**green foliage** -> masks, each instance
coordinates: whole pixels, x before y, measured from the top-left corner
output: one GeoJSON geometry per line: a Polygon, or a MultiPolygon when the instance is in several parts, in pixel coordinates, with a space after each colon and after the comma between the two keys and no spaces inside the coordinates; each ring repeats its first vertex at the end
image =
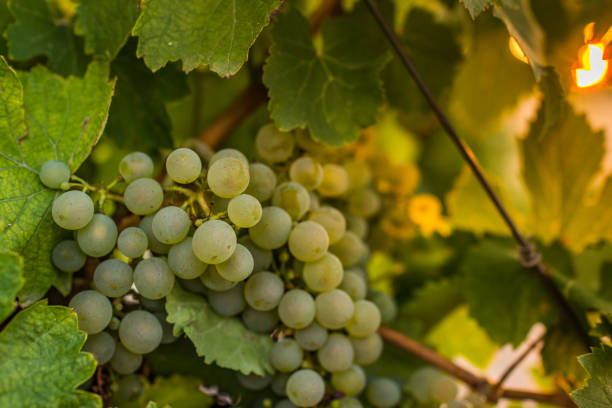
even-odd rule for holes
{"type": "Polygon", "coordinates": [[[460,0],[465,6],[468,10],[471,16],[474,20],[478,15],[490,7],[496,4],[501,4],[507,7],[518,7],[518,2],[521,0],[460,0]]]}
{"type": "Polygon", "coordinates": [[[121,404],[120,408],[136,408],[146,406],[168,407],[195,408],[205,408],[212,405],[212,398],[206,395],[199,390],[199,386],[203,383],[197,378],[176,374],[169,377],[164,377],[158,376],[152,384],[147,384],[144,393],[135,401],[129,403],[121,404]]]}
{"type": "Polygon", "coordinates": [[[23,259],[18,255],[11,252],[4,251],[0,253],[0,322],[1,322],[12,313],[15,307],[15,303],[14,299],[24,283],[23,272],[23,259]]]}
{"type": "Polygon", "coordinates": [[[583,355],[578,358],[581,364],[591,377],[588,382],[586,387],[573,391],[571,395],[573,400],[577,403],[580,408],[600,408],[609,407],[612,402],[611,396],[612,388],[612,347],[605,345],[600,346],[602,347],[594,348],[590,354],[583,355]]]}

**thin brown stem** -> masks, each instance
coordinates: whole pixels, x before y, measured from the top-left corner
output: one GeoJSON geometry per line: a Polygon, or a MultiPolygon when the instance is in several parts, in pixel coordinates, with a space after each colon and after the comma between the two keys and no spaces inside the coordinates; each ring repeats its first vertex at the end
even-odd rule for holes
{"type": "Polygon", "coordinates": [[[493,388],[493,392],[498,392],[501,388],[503,384],[514,371],[534,349],[543,341],[546,334],[546,330],[544,332],[531,342],[525,350],[517,356],[511,364],[504,371],[498,380],[493,388]]]}

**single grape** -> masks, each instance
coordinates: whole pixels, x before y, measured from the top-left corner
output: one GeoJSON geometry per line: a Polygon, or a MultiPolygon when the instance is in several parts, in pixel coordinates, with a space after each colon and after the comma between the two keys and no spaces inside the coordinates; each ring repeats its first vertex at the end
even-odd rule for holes
{"type": "Polygon", "coordinates": [[[163,331],[162,327],[158,319],[152,313],[142,310],[136,310],[126,314],[121,321],[119,329],[119,337],[125,348],[134,353],[139,354],[144,354],[149,353],[157,348],[161,342],[163,331]]]}
{"type": "Polygon", "coordinates": [[[52,260],[54,265],[63,272],[72,273],[78,271],[85,265],[87,257],[80,249],[76,241],[72,240],[64,240],[57,244],[52,251],[52,260]]]}
{"type": "Polygon", "coordinates": [[[227,198],[235,197],[245,191],[249,183],[250,178],[249,171],[249,166],[239,159],[231,157],[225,157],[217,161],[209,167],[207,175],[207,182],[209,187],[213,193],[220,197],[227,198]]]}
{"type": "Polygon", "coordinates": [[[437,404],[442,404],[447,403],[453,400],[457,397],[458,391],[457,385],[453,379],[443,374],[431,385],[431,401],[437,404]]]}
{"type": "Polygon", "coordinates": [[[350,215],[346,216],[347,230],[352,232],[361,239],[365,239],[368,234],[369,228],[367,220],[361,217],[350,215]]]}
{"type": "Polygon", "coordinates": [[[343,397],[338,400],[338,407],[336,408],[363,408],[363,406],[359,400],[357,398],[353,397],[343,397]]]}
{"type": "Polygon", "coordinates": [[[319,349],[324,345],[327,340],[328,335],[328,331],[324,328],[315,322],[312,322],[309,326],[305,328],[300,330],[296,330],[294,334],[295,339],[300,346],[304,349],[308,351],[315,351],[319,349]]]}
{"type": "Polygon", "coordinates": [[[57,225],[64,229],[71,230],[78,230],[86,226],[92,219],[94,212],[94,207],[93,202],[87,194],[81,191],[71,190],[61,194],[53,201],[52,210],[52,217],[57,225]]]}
{"type": "Polygon", "coordinates": [[[356,235],[350,231],[346,231],[340,240],[331,245],[330,246],[329,250],[337,256],[341,261],[344,267],[349,268],[358,264],[368,255],[368,249],[364,242],[356,235]]]}
{"type": "Polygon", "coordinates": [[[110,361],[115,351],[116,345],[115,341],[111,335],[107,332],[102,331],[96,334],[88,335],[87,340],[83,346],[82,351],[88,352],[92,353],[97,362],[98,365],[103,365],[110,361]]]}
{"type": "Polygon", "coordinates": [[[359,161],[353,160],[351,161],[345,162],[343,166],[347,173],[349,180],[349,185],[351,190],[355,190],[363,188],[370,184],[372,177],[369,167],[367,164],[359,161]]]}
{"type": "Polygon", "coordinates": [[[347,198],[348,208],[348,212],[352,215],[367,218],[374,216],[380,209],[381,205],[381,201],[379,196],[375,191],[370,188],[365,188],[363,189],[357,190],[349,194],[347,198]]]}
{"type": "Polygon", "coordinates": [[[438,405],[451,401],[456,397],[458,390],[454,381],[433,367],[425,366],[415,371],[411,376],[408,383],[408,387],[415,398],[422,403],[434,403],[438,405]]]}
{"type": "Polygon", "coordinates": [[[157,240],[157,239],[153,233],[152,226],[154,215],[148,215],[143,218],[142,219],[138,227],[143,230],[147,236],[148,242],[148,248],[153,252],[157,254],[168,254],[170,249],[170,245],[164,244],[157,240]]]}
{"type": "Polygon", "coordinates": [[[129,183],[140,178],[148,178],[152,176],[154,169],[154,164],[151,158],[147,154],[140,152],[134,152],[125,156],[121,161],[119,165],[119,173],[125,181],[129,183]]]}
{"type": "Polygon", "coordinates": [[[310,207],[310,195],[306,189],[301,184],[294,182],[285,182],[276,187],[272,200],[272,205],[282,208],[294,219],[299,219],[303,217],[310,207]]]}
{"type": "Polygon", "coordinates": [[[344,235],[346,228],[346,221],[342,213],[333,207],[323,206],[313,212],[309,217],[309,219],[318,223],[326,229],[329,237],[329,243],[332,244],[336,242],[344,235]]]}
{"type": "Polygon", "coordinates": [[[133,280],[133,272],[131,267],[126,263],[118,259],[107,259],[99,264],[96,268],[94,273],[93,280],[96,289],[104,295],[108,297],[119,297],[128,293],[131,287],[133,280]]]}
{"type": "Polygon", "coordinates": [[[162,327],[162,335],[161,344],[169,344],[175,342],[179,338],[174,336],[173,332],[173,328],[174,328],[173,324],[167,321],[167,313],[162,311],[154,314],[160,323],[162,327]]]}
{"type": "Polygon", "coordinates": [[[161,258],[155,257],[151,257],[140,261],[136,266],[134,273],[134,284],[141,295],[149,299],[160,299],[168,295],[171,291],[174,285],[175,277],[171,271],[166,261],[161,258]]]}
{"type": "Polygon", "coordinates": [[[345,335],[338,333],[330,333],[326,342],[317,352],[317,357],[319,362],[324,369],[330,372],[342,371],[350,368],[353,363],[354,357],[354,351],[351,342],[345,335]]]}
{"type": "Polygon", "coordinates": [[[315,303],[311,295],[305,291],[300,289],[291,289],[282,296],[278,309],[279,316],[282,322],[287,326],[294,329],[302,329],[308,326],[313,321],[315,314],[315,303]]]}
{"type": "Polygon", "coordinates": [[[303,351],[295,340],[288,338],[284,338],[274,344],[270,353],[270,362],[275,369],[282,372],[292,372],[298,368],[299,368],[303,360],[303,351]]]}
{"type": "Polygon", "coordinates": [[[193,182],[200,176],[202,169],[202,164],[200,158],[195,151],[187,148],[179,148],[170,153],[166,160],[166,170],[170,178],[174,181],[181,184],[187,184],[193,182]]]}
{"type": "Polygon", "coordinates": [[[326,230],[319,224],[313,221],[305,221],[296,225],[290,233],[288,241],[289,251],[299,260],[305,262],[313,262],[323,257],[328,249],[329,243],[329,238],[326,230]]]}
{"type": "Polygon", "coordinates": [[[314,190],[321,184],[323,177],[323,167],[316,161],[312,157],[305,156],[296,160],[291,164],[289,172],[290,178],[291,180],[300,184],[309,190],[314,190]]]}
{"type": "Polygon", "coordinates": [[[286,385],[290,374],[286,373],[280,373],[280,372],[273,375],[270,386],[272,390],[276,395],[281,396],[286,396],[286,385]]]}
{"type": "Polygon", "coordinates": [[[130,258],[137,258],[143,255],[149,244],[147,234],[141,228],[135,227],[127,227],[119,235],[117,242],[117,247],[122,254],[130,258]]]}
{"type": "Polygon", "coordinates": [[[140,366],[142,364],[143,356],[140,354],[133,353],[128,350],[120,343],[116,345],[115,353],[110,361],[111,367],[118,373],[124,375],[131,374],[135,372],[140,366]]]}
{"type": "Polygon", "coordinates": [[[376,333],[364,338],[357,338],[351,337],[350,340],[353,346],[355,353],[355,363],[362,365],[368,365],[373,363],[378,360],[382,352],[383,346],[382,340],[378,333],[376,333]]]}
{"type": "Polygon", "coordinates": [[[220,292],[228,290],[235,286],[237,282],[228,281],[221,277],[218,273],[214,267],[208,266],[202,275],[200,275],[200,279],[204,286],[209,289],[220,292]]]}
{"type": "Polygon", "coordinates": [[[253,273],[254,273],[266,270],[269,268],[272,262],[272,252],[269,250],[261,248],[255,244],[252,240],[249,235],[245,235],[238,240],[241,245],[245,246],[250,252],[253,257],[254,262],[253,273]]]}
{"type": "Polygon", "coordinates": [[[145,298],[147,297],[140,296],[139,299],[142,306],[146,309],[153,312],[161,312],[165,311],[165,300],[163,299],[156,299],[156,300],[145,298]]]}
{"type": "Polygon", "coordinates": [[[139,375],[132,374],[123,377],[119,379],[116,383],[118,388],[116,393],[113,393],[114,402],[127,402],[134,401],[141,397],[144,394],[146,381],[143,377],[139,375]]]}
{"type": "Polygon", "coordinates": [[[126,207],[133,213],[139,215],[145,215],[152,214],[160,208],[164,197],[161,185],[154,179],[144,177],[135,180],[128,185],[123,196],[126,207]]]}
{"type": "Polygon", "coordinates": [[[177,278],[181,286],[186,290],[190,292],[200,294],[204,294],[204,295],[208,293],[208,288],[204,285],[199,277],[192,279],[185,279],[177,278]]]}
{"type": "Polygon", "coordinates": [[[61,161],[51,160],[44,163],[41,168],[39,174],[40,179],[42,183],[47,187],[54,189],[59,189],[62,184],[68,182],[70,178],[70,170],[67,164],[61,161]]]}
{"type": "Polygon", "coordinates": [[[199,277],[206,270],[207,265],[195,256],[193,249],[192,238],[188,237],[183,241],[173,246],[168,253],[168,264],[173,273],[178,277],[184,279],[193,279],[199,277]]]}
{"type": "Polygon", "coordinates": [[[365,298],[367,293],[367,285],[365,280],[361,274],[355,270],[349,270],[344,271],[343,279],[340,285],[340,289],[344,291],[355,301],[360,300],[365,298]]]}
{"type": "Polygon", "coordinates": [[[94,214],[90,223],[82,229],[77,232],[77,241],[82,251],[86,254],[93,257],[101,257],[110,253],[115,246],[118,233],[116,225],[113,219],[103,214],[94,214]]]}
{"type": "Polygon", "coordinates": [[[385,293],[378,291],[372,290],[367,293],[368,299],[375,303],[379,310],[381,314],[381,323],[389,323],[394,320],[397,315],[398,310],[397,305],[394,299],[390,296],[385,293]]]}
{"type": "Polygon", "coordinates": [[[109,329],[114,331],[117,330],[118,330],[120,323],[120,319],[117,317],[113,316],[110,321],[108,327],[109,329]]]}
{"type": "Polygon", "coordinates": [[[322,292],[329,291],[337,287],[342,282],[343,276],[343,268],[339,259],[334,255],[326,252],[323,257],[317,261],[304,263],[303,279],[309,289],[316,292],[322,292]]]}
{"type": "Polygon", "coordinates": [[[259,222],[254,226],[249,229],[249,235],[254,243],[260,247],[266,249],[277,249],[284,245],[287,241],[291,231],[292,223],[291,218],[287,212],[281,208],[272,206],[270,207],[265,207],[262,212],[262,216],[259,222]]]}
{"type": "Polygon", "coordinates": [[[68,306],[74,309],[77,314],[79,328],[89,334],[93,334],[101,332],[109,323],[112,317],[113,311],[112,306],[108,298],[96,291],[92,290],[86,290],[76,294],[70,301],[68,306]]]}
{"type": "Polygon", "coordinates": [[[333,290],[319,294],[315,300],[317,322],[322,326],[328,329],[335,330],[345,327],[353,315],[354,309],[353,301],[347,293],[339,289],[333,289],[333,290]]]}
{"type": "Polygon", "coordinates": [[[244,280],[252,273],[254,265],[253,257],[248,249],[240,244],[237,244],[234,253],[225,261],[216,265],[215,266],[220,276],[229,281],[238,282],[244,280]]]}
{"type": "Polygon", "coordinates": [[[229,224],[220,220],[210,220],[201,224],[195,232],[192,240],[193,250],[196,256],[202,261],[209,264],[218,264],[225,261],[234,253],[237,243],[237,238],[235,232],[229,224]]]}
{"type": "Polygon", "coordinates": [[[273,310],[271,311],[261,311],[248,307],[247,307],[242,315],[242,319],[246,327],[251,330],[260,333],[270,333],[277,325],[279,320],[277,312],[273,310]]]}
{"type": "Polygon", "coordinates": [[[325,197],[338,197],[345,193],[349,187],[349,180],[347,172],[343,167],[336,164],[327,164],[323,166],[323,178],[321,183],[316,190],[320,193],[319,194],[325,197]]]}
{"type": "Polygon", "coordinates": [[[262,163],[254,163],[249,166],[250,179],[249,184],[245,192],[246,193],[253,196],[261,202],[263,202],[271,198],[271,197],[274,192],[277,182],[276,176],[273,170],[268,166],[262,163]]]}
{"type": "Polygon", "coordinates": [[[292,374],[287,381],[286,389],[287,395],[291,401],[291,402],[300,407],[309,407],[317,405],[323,398],[325,391],[325,383],[318,373],[309,369],[301,369],[292,374]]]}
{"type": "Polygon", "coordinates": [[[353,365],[348,369],[343,371],[333,372],[331,379],[331,383],[336,390],[342,392],[347,396],[354,396],[359,394],[365,388],[366,382],[366,378],[365,373],[361,367],[357,365],[353,365]]]}
{"type": "Polygon", "coordinates": [[[270,163],[277,163],[285,161],[290,158],[293,153],[295,143],[293,135],[287,132],[283,132],[279,130],[272,124],[268,124],[261,127],[256,136],[255,143],[255,149],[258,156],[263,160],[270,163]]]}
{"type": "Polygon", "coordinates": [[[191,220],[184,210],[175,206],[168,206],[159,210],[154,216],[152,224],[152,230],[156,238],[161,242],[165,244],[175,244],[182,241],[187,235],[191,226],[191,220]]]}
{"type": "Polygon", "coordinates": [[[345,329],[354,337],[367,337],[375,333],[380,325],[381,320],[381,316],[377,306],[373,302],[366,300],[359,300],[355,302],[353,316],[347,324],[345,329]]]}
{"type": "Polygon", "coordinates": [[[243,285],[239,284],[228,290],[221,292],[209,291],[208,298],[209,303],[214,310],[219,314],[223,316],[233,316],[237,315],[243,311],[246,305],[243,294],[243,285]]]}
{"type": "Polygon", "coordinates": [[[227,210],[230,221],[240,228],[249,228],[257,224],[261,218],[262,214],[262,208],[260,202],[253,196],[246,194],[240,194],[230,200],[227,210]]]}
{"type": "Polygon", "coordinates": [[[238,150],[230,148],[225,148],[213,154],[208,163],[209,167],[213,165],[217,161],[223,158],[229,157],[238,159],[242,161],[248,166],[248,160],[244,154],[238,150]]]}
{"type": "Polygon", "coordinates": [[[271,380],[271,376],[269,375],[261,376],[254,374],[245,375],[237,371],[237,378],[239,383],[245,388],[249,390],[261,390],[268,386],[271,380]]]}
{"type": "Polygon", "coordinates": [[[383,408],[395,406],[400,402],[401,394],[401,389],[393,380],[385,378],[379,378],[371,382],[367,387],[366,396],[368,400],[373,406],[383,408]]]}
{"type": "Polygon", "coordinates": [[[244,295],[247,302],[253,309],[261,311],[268,311],[274,309],[280,302],[284,292],[284,284],[281,278],[270,272],[264,271],[255,274],[250,277],[246,283],[244,289],[244,295]]]}

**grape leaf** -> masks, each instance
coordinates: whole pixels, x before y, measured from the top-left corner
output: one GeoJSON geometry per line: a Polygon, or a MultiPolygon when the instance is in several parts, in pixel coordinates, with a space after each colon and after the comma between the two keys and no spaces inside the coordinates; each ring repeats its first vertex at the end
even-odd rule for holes
{"type": "Polygon", "coordinates": [[[591,353],[578,357],[581,364],[589,374],[591,378],[587,381],[587,386],[581,389],[575,390],[570,395],[580,408],[603,408],[612,406],[612,347],[603,344],[600,348],[593,348],[591,353]]]}
{"type": "Polygon", "coordinates": [[[460,0],[468,10],[472,18],[474,19],[481,13],[486,9],[490,7],[495,4],[502,4],[507,7],[518,7],[518,0],[460,0]]]}
{"type": "Polygon", "coordinates": [[[386,49],[381,46],[378,36],[364,35],[360,28],[371,23],[371,17],[365,13],[355,12],[348,16],[324,22],[321,32],[322,49],[317,49],[312,41],[307,20],[295,9],[290,8],[275,18],[271,28],[272,42],[269,59],[264,67],[263,82],[269,89],[270,101],[268,107],[275,124],[282,130],[309,127],[312,137],[331,145],[339,145],[356,139],[360,129],[375,122],[378,108],[384,100],[379,75],[390,57],[386,49]]]}
{"type": "Polygon", "coordinates": [[[77,18],[75,22],[75,31],[77,34],[85,37],[85,51],[89,54],[104,55],[108,53],[111,59],[115,57],[128,38],[135,23],[138,16],[139,10],[138,5],[140,0],[80,0],[77,9],[77,18]]]}
{"type": "Polygon", "coordinates": [[[146,64],[151,70],[156,71],[168,62],[182,59],[184,71],[188,72],[200,65],[209,65],[211,70],[222,76],[228,76],[236,73],[247,58],[249,49],[261,31],[269,22],[272,12],[280,6],[282,0],[195,0],[178,4],[173,0],[150,0],[142,3],[142,12],[132,32],[139,37],[137,56],[144,58],[146,64]]]}
{"type": "MultiPolygon", "coordinates": [[[[4,33],[9,25],[9,24],[13,22],[13,17],[10,11],[9,12],[7,1],[0,1],[0,32],[4,33]]],[[[7,41],[5,36],[0,36],[0,55],[6,55],[8,51],[7,41]]]]}
{"type": "Polygon", "coordinates": [[[18,255],[11,252],[4,252],[0,252],[0,323],[8,316],[12,313],[15,307],[15,297],[23,285],[24,282],[22,268],[23,270],[23,259],[18,255]]]}
{"type": "Polygon", "coordinates": [[[54,159],[62,160],[68,164],[72,172],[76,171],[88,155],[100,136],[106,120],[114,83],[107,80],[108,68],[105,62],[92,62],[84,78],[71,77],[67,79],[51,74],[43,67],[35,67],[31,72],[16,74],[1,58],[0,63],[0,101],[4,107],[0,120],[0,132],[7,136],[0,139],[0,247],[19,253],[24,257],[24,272],[25,284],[19,294],[20,301],[28,305],[41,298],[53,283],[64,293],[70,288],[66,286],[66,275],[55,269],[51,262],[51,251],[63,234],[51,219],[51,205],[56,192],[45,187],[39,180],[38,170],[44,162],[54,159]]]}
{"type": "Polygon", "coordinates": [[[94,372],[96,363],[92,355],[79,351],[86,339],[85,333],[78,330],[76,313],[70,309],[62,306],[47,306],[45,301],[41,301],[18,313],[0,333],[0,353],[2,360],[0,367],[0,407],[42,407],[47,408],[58,407],[102,407],[100,396],[76,389],[77,386],[87,380],[94,372]]]}
{"type": "Polygon", "coordinates": [[[153,384],[147,384],[145,389],[142,395],[134,401],[120,404],[121,408],[138,408],[152,404],[162,408],[174,406],[184,408],[205,408],[211,406],[213,401],[211,397],[201,392],[198,387],[203,383],[200,379],[194,377],[175,374],[173,374],[169,377],[156,376],[153,384]]]}
{"type": "Polygon", "coordinates": [[[541,351],[542,364],[547,374],[559,374],[571,379],[575,382],[583,379],[584,375],[575,356],[582,354],[584,351],[584,344],[574,328],[568,325],[566,321],[562,321],[548,330],[544,339],[544,344],[541,351]]]}
{"type": "Polygon", "coordinates": [[[177,334],[183,331],[196,347],[198,355],[203,356],[207,365],[214,362],[219,366],[239,371],[245,374],[255,373],[262,376],[267,372],[274,372],[269,362],[268,357],[273,343],[269,336],[254,333],[245,328],[240,319],[220,316],[213,311],[204,298],[198,295],[187,292],[176,286],[167,298],[166,307],[168,314],[167,320],[174,324],[174,333],[177,334]]]}

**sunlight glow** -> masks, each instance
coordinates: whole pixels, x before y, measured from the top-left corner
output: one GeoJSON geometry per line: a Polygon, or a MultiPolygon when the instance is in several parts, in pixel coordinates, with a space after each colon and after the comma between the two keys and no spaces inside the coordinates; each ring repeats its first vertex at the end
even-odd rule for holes
{"type": "Polygon", "coordinates": [[[529,63],[528,59],[525,54],[518,42],[514,37],[510,36],[509,39],[509,48],[513,56],[521,61],[525,63],[529,63]]]}
{"type": "Polygon", "coordinates": [[[588,44],[579,51],[580,60],[582,67],[575,70],[576,76],[576,83],[579,88],[583,88],[593,86],[604,80],[608,67],[608,61],[603,59],[605,47],[604,43],[595,43],[593,44],[588,44]]]}

